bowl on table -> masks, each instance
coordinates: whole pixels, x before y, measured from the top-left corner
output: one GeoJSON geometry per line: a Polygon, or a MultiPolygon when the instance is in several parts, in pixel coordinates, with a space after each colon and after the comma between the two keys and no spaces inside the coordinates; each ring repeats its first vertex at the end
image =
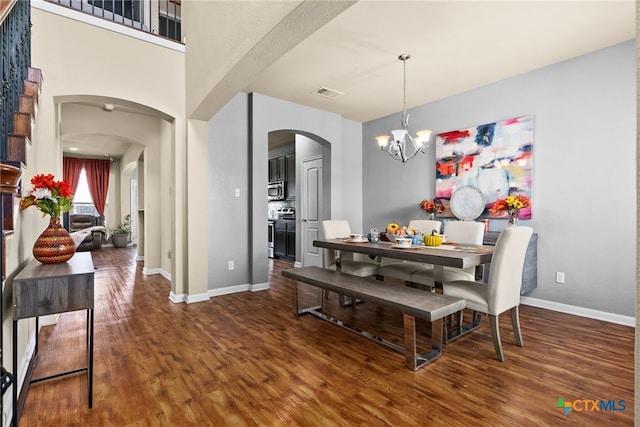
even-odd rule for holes
{"type": "Polygon", "coordinates": [[[395,243],[398,238],[400,238],[404,237],[403,235],[395,234],[391,234],[387,232],[386,235],[386,237],[390,242],[395,243]]]}
{"type": "Polygon", "coordinates": [[[405,248],[411,247],[413,241],[411,237],[403,236],[401,236],[396,238],[395,243],[396,247],[405,248]]]}

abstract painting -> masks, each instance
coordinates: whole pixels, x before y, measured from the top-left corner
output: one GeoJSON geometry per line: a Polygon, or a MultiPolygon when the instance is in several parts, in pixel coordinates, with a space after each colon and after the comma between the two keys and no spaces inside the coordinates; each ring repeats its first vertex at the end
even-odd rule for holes
{"type": "MultiPolygon", "coordinates": [[[[507,196],[520,194],[531,198],[532,174],[533,116],[523,116],[467,128],[441,133],[436,136],[436,197],[440,197],[447,208],[443,216],[453,216],[449,208],[449,201],[454,191],[463,186],[474,186],[481,190],[485,200],[485,210],[481,216],[488,216],[488,209],[496,200],[507,196]]],[[[520,211],[520,218],[531,218],[531,206],[520,211]]],[[[499,217],[508,218],[506,213],[499,217]]]]}

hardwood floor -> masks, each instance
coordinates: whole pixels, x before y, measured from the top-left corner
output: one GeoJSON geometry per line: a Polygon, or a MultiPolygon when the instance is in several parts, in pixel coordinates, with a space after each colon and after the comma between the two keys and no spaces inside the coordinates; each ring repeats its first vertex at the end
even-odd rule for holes
{"type": "MultiPolygon", "coordinates": [[[[500,319],[506,363],[496,361],[487,320],[481,329],[445,346],[443,357],[415,373],[404,366],[404,356],[314,317],[293,315],[293,283],[279,276],[281,269],[292,265],[277,261],[271,263],[270,290],[221,296],[196,304],[173,304],[168,299],[169,283],[159,275],[143,276],[132,249],[104,249],[93,252],[96,274],[94,408],[87,409],[86,374],[31,385],[19,426],[282,426],[424,426],[437,425],[460,426],[549,426],[564,423],[583,425],[633,425],[634,332],[632,328],[525,306],[520,306],[524,348],[516,347],[507,314],[500,319]],[[559,397],[570,403],[582,400],[614,400],[618,409],[624,400],[625,411],[586,411],[593,406],[580,404],[566,416],[555,408],[559,397]]],[[[57,325],[43,328],[36,377],[84,365],[84,312],[62,314],[57,325]]],[[[354,310],[338,308],[334,295],[327,304],[344,319],[401,343],[402,320],[399,314],[366,303],[354,310]]]]}

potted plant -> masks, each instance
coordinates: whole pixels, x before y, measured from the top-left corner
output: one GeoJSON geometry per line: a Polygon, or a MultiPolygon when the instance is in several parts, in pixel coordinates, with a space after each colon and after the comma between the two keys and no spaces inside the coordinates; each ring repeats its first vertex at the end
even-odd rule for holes
{"type": "Polygon", "coordinates": [[[118,248],[125,247],[128,243],[131,232],[131,218],[130,214],[125,216],[124,220],[121,225],[116,228],[112,230],[112,234],[111,239],[113,246],[118,248]]]}

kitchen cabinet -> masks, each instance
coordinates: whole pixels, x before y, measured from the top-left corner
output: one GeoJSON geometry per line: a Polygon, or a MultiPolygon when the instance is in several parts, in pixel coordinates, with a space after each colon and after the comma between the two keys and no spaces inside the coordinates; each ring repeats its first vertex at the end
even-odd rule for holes
{"type": "Polygon", "coordinates": [[[285,156],[286,172],[286,184],[285,195],[287,200],[295,199],[296,195],[296,168],[295,153],[290,153],[285,156]]]}
{"type": "Polygon", "coordinates": [[[294,220],[276,220],[275,223],[274,254],[276,258],[287,259],[285,260],[295,261],[295,241],[296,225],[294,220]]]}
{"type": "Polygon", "coordinates": [[[274,157],[268,159],[268,168],[269,182],[282,181],[287,180],[287,155],[280,156],[274,157]]]}

